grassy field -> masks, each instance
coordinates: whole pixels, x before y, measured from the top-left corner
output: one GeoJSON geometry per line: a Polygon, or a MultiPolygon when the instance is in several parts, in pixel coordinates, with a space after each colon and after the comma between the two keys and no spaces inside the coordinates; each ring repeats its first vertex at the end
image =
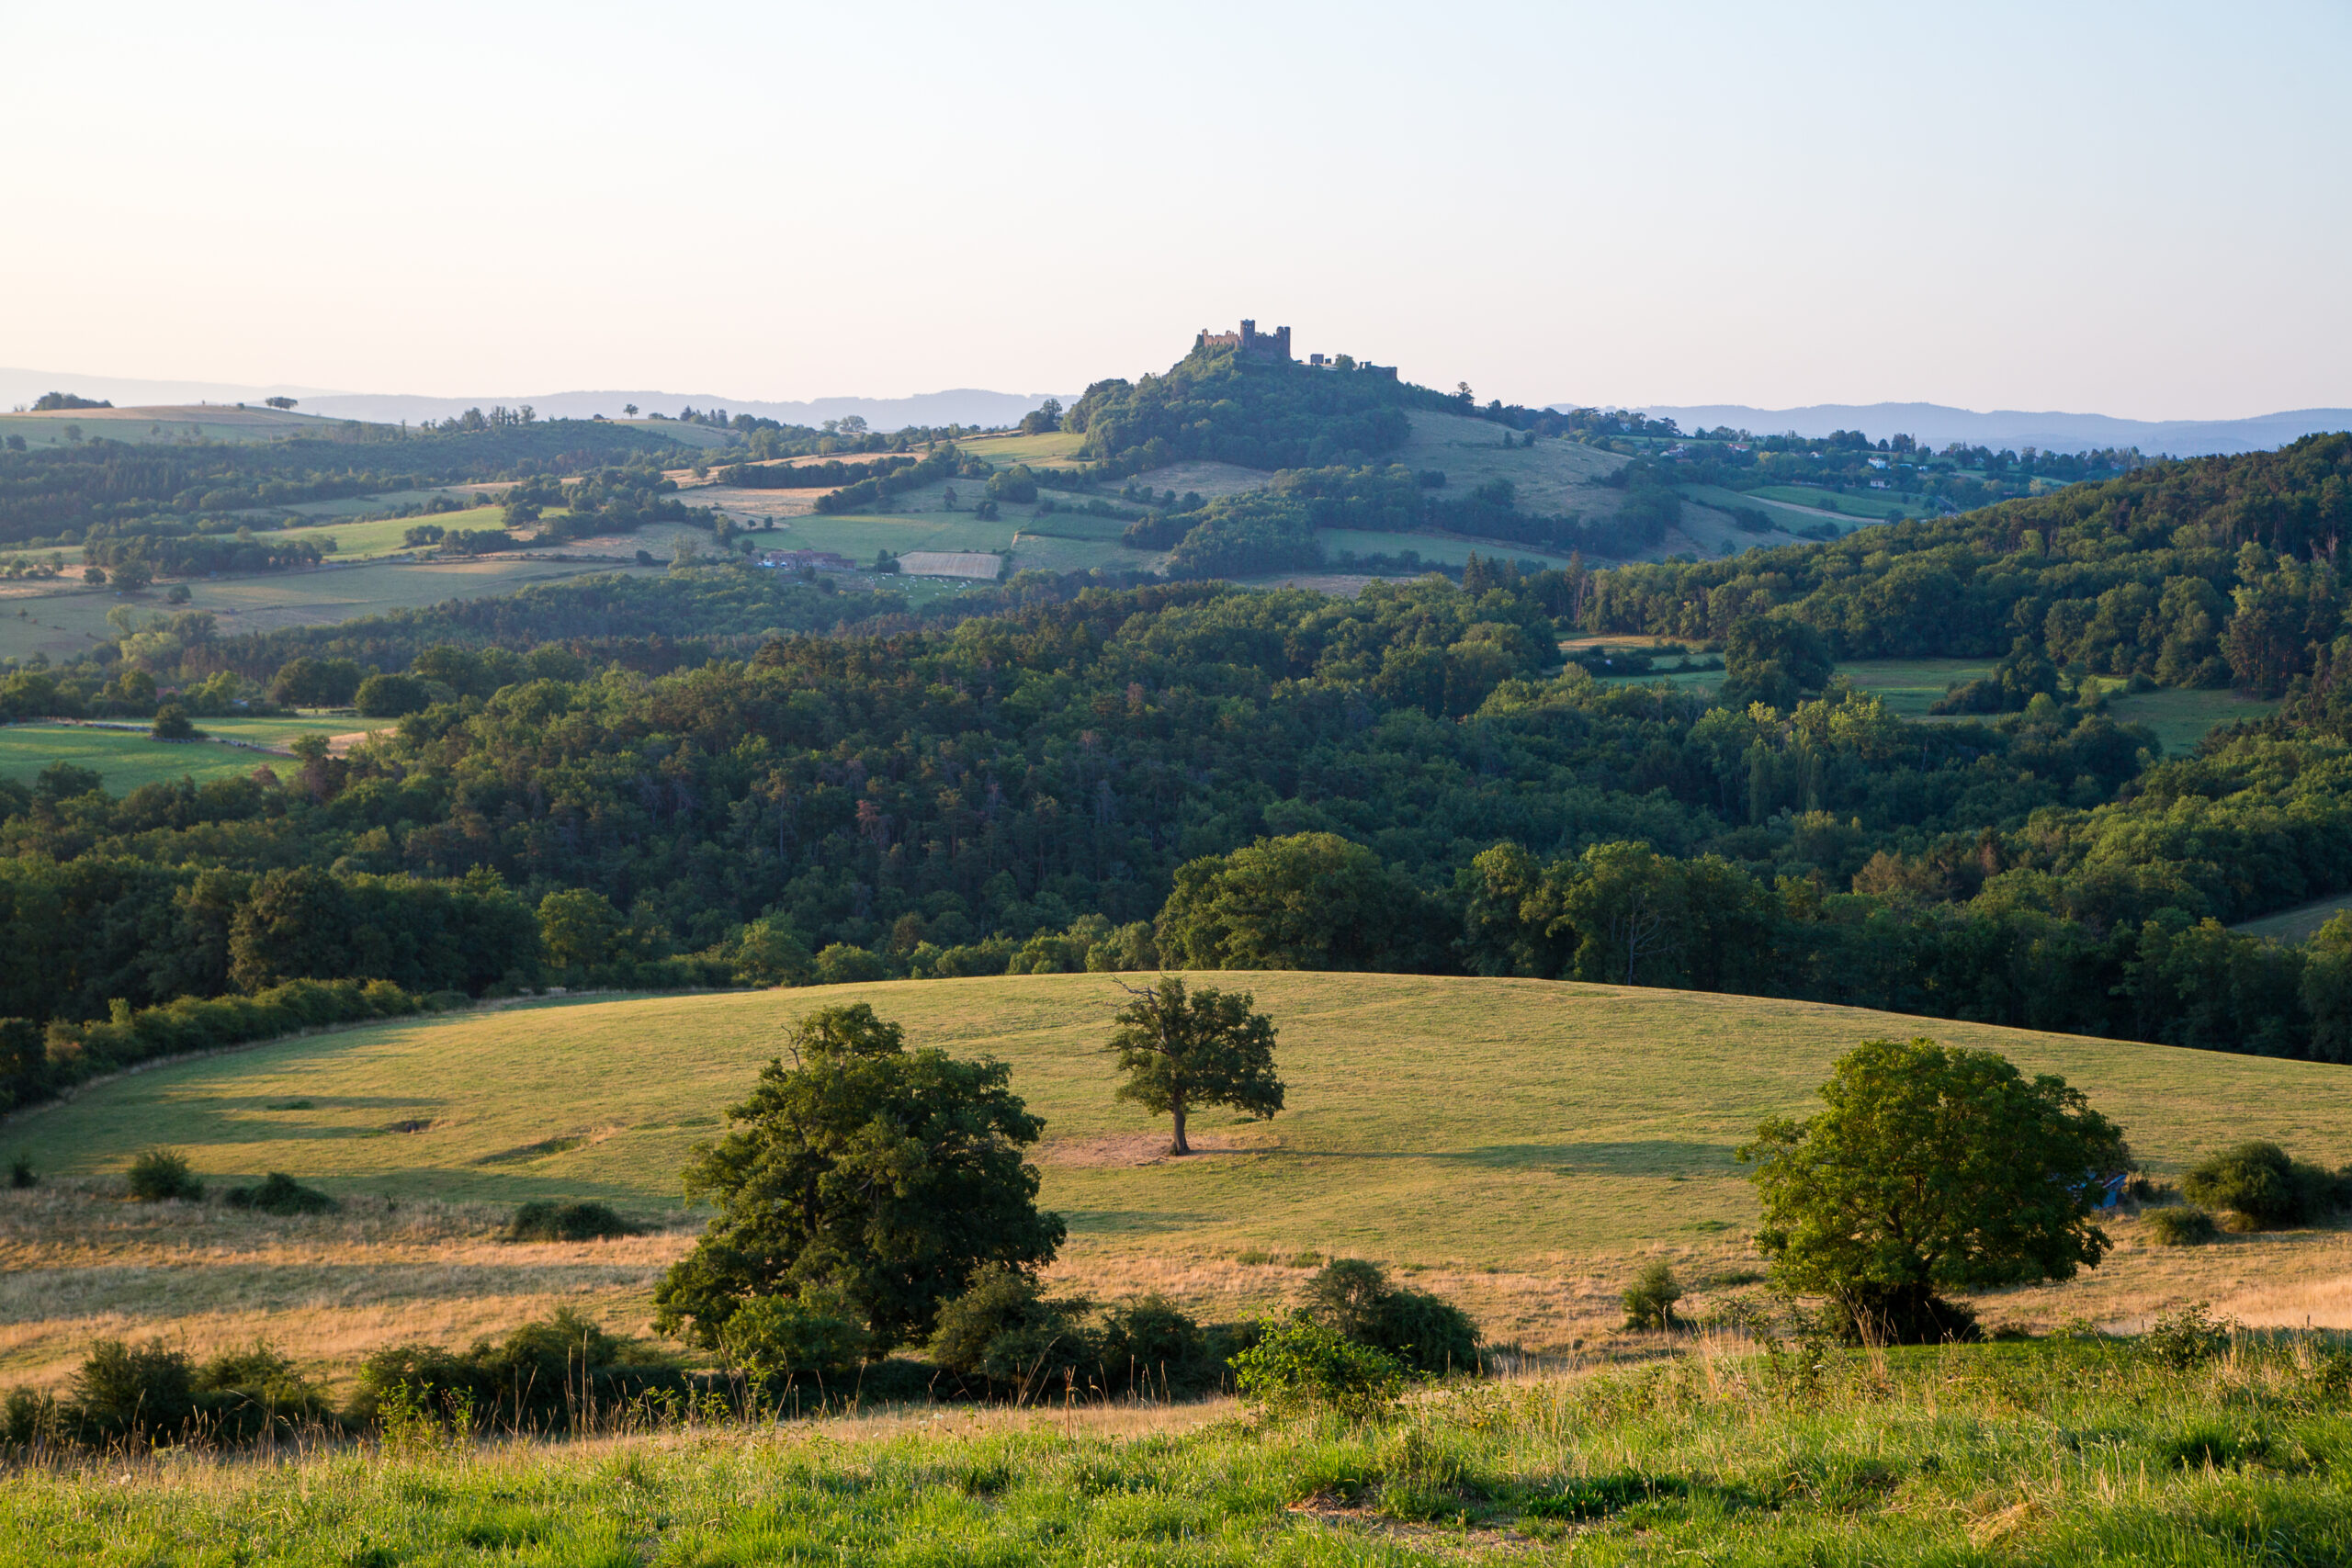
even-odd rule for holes
{"type": "MultiPolygon", "coordinates": [[[[53,658],[70,658],[116,637],[106,613],[126,603],[153,615],[181,609],[213,612],[221,636],[288,626],[329,624],[386,610],[507,593],[529,585],[594,573],[649,570],[608,561],[525,558],[490,560],[369,562],[231,579],[189,581],[193,600],[185,607],[169,606],[159,591],[130,597],[85,590],[0,595],[0,658],[46,652],[53,658]]],[[[633,543],[660,544],[650,528],[633,543]]],[[[576,549],[597,548],[596,541],[582,541],[576,549]]]]}
{"type": "Polygon", "coordinates": [[[2208,732],[2225,724],[2262,716],[2278,708],[2278,701],[2249,698],[2226,690],[2163,690],[2110,696],[2109,710],[2120,721],[2146,725],[2156,733],[2169,757],[2189,753],[2208,732]]]}
{"type": "Polygon", "coordinates": [[[241,1460],[168,1452],[21,1472],[0,1493],[0,1522],[12,1561],[80,1564],[379,1564],[496,1562],[582,1568],[761,1568],[786,1562],[1251,1568],[1521,1562],[1604,1567],[1689,1562],[1729,1568],[2316,1567],[2352,1561],[2351,1431],[2324,1336],[2247,1342],[2183,1371],[2110,1341],[1770,1358],[1708,1342],[1642,1371],[1543,1375],[1428,1392],[1379,1420],[1244,1419],[1228,1401],[1181,1406],[921,1407],[742,1427],[695,1423],[570,1443],[427,1441],[241,1460]]]}
{"type": "Polygon", "coordinates": [[[1858,491],[1837,492],[1829,490],[1800,485],[1773,485],[1741,493],[1760,500],[1812,508],[1872,522],[1901,515],[1920,516],[1929,508],[1926,497],[1899,495],[1893,492],[1858,491]]]}
{"type": "Polygon", "coordinates": [[[2240,923],[2232,929],[2246,934],[2271,938],[2290,943],[2306,941],[2335,915],[2352,908],[2352,894],[2315,901],[2256,919],[2240,923]]]}
{"type": "MultiPolygon", "coordinates": [[[[24,724],[0,727],[0,776],[28,782],[52,762],[66,761],[99,772],[107,790],[119,795],[145,784],[192,777],[200,782],[220,776],[250,774],[259,765],[290,772],[289,761],[237,747],[206,743],[176,743],[153,740],[141,729],[119,729],[56,724],[24,724]]],[[[334,738],[362,732],[380,724],[346,715],[335,716],[293,716],[267,718],[205,718],[196,721],[208,735],[281,750],[301,734],[315,733],[334,738]]]]}
{"type": "MultiPolygon", "coordinates": [[[[167,742],[152,739],[142,731],[111,730],[68,725],[19,724],[0,727],[0,776],[29,784],[42,769],[61,761],[98,772],[107,791],[119,795],[146,784],[192,777],[200,783],[221,776],[250,775],[258,767],[289,768],[288,761],[240,748],[203,742],[167,742]]],[[[336,733],[356,727],[358,720],[337,721],[336,733]]],[[[211,728],[209,720],[198,727],[211,728]]]]}
{"type": "Polygon", "coordinates": [[[0,435],[22,435],[32,447],[70,444],[67,426],[78,427],[84,439],[102,438],[137,445],[189,440],[245,442],[276,440],[288,435],[333,429],[345,422],[290,411],[205,404],[17,413],[0,412],[0,435]]]}
{"type": "Polygon", "coordinates": [[[1417,552],[1424,561],[1462,565],[1473,552],[1484,558],[1530,559],[1553,567],[1566,566],[1569,558],[1525,546],[1445,534],[1401,533],[1351,529],[1320,529],[1317,536],[1328,557],[1345,550],[1361,556],[1379,554],[1400,555],[1408,550],[1417,552]]]}
{"type": "MultiPolygon", "coordinates": [[[[410,529],[429,524],[448,530],[496,530],[503,528],[503,512],[501,506],[486,505],[418,517],[380,519],[363,523],[345,521],[277,530],[258,536],[264,543],[312,541],[325,550],[330,540],[335,545],[330,555],[338,561],[366,558],[408,549],[403,537],[410,529]]],[[[549,522],[567,514],[559,507],[543,513],[549,522]]]]}
{"type": "Polygon", "coordinates": [[[1491,422],[1456,415],[1419,412],[1411,414],[1411,434],[1404,447],[1387,459],[1419,471],[1433,469],[1447,474],[1447,484],[1441,496],[1463,494],[1496,479],[1509,479],[1514,486],[1520,510],[1539,514],[1580,513],[1589,521],[1613,514],[1623,494],[1598,482],[1624,465],[1626,458],[1589,446],[1560,439],[1539,440],[1533,447],[1502,446],[1503,428],[1491,422]]]}
{"type": "Polygon", "coordinates": [[[1788,538],[1780,534],[1745,536],[1758,545],[1774,546],[1794,542],[1793,537],[1800,530],[1828,521],[1819,511],[1786,504],[1756,492],[1735,491],[1712,485],[1684,485],[1677,488],[1685,500],[1727,513],[1738,507],[1762,511],[1788,538]]]}
{"type": "MultiPolygon", "coordinates": [[[[573,1297],[620,1326],[642,1325],[653,1276],[688,1244],[682,1230],[605,1246],[503,1248],[491,1236],[498,1215],[531,1197],[583,1197],[682,1222],[677,1170],[809,1007],[862,998],[907,1027],[911,1042],[1008,1061],[1015,1088],[1047,1122],[1042,1201],[1070,1223],[1061,1280],[1106,1299],[1158,1288],[1207,1315],[1234,1316],[1283,1300],[1322,1253],[1374,1257],[1469,1306],[1492,1335],[1555,1348],[1609,1331],[1623,1280],[1643,1258],[1664,1258],[1698,1278],[1752,1278],[1754,1198],[1731,1151],[1767,1112],[1803,1110],[1833,1056],[1874,1033],[1999,1047],[2026,1068],[2061,1072],[2125,1127],[2141,1156],[2163,1174],[2232,1139],[2262,1135],[2330,1166],[2352,1159],[2352,1103],[2335,1067],[1922,1021],[1802,1003],[1527,981],[1264,973],[1222,979],[1249,987],[1280,1027],[1289,1109],[1269,1124],[1206,1115],[1193,1124],[1200,1156],[1163,1159],[1164,1128],[1118,1101],[1100,1047],[1121,996],[1109,976],[1042,976],[549,1003],[316,1035],[138,1073],[0,1126],[0,1154],[22,1153],[64,1190],[20,1204],[0,1243],[0,1371],[54,1381],[94,1333],[170,1329],[205,1346],[269,1335],[333,1368],[403,1332],[458,1338],[573,1297]],[[209,1206],[176,1220],[74,1193],[74,1179],[108,1183],[141,1147],[176,1145],[213,1183],[281,1169],[361,1202],[345,1218],[266,1224],[209,1206]]],[[[2154,1308],[2202,1295],[2251,1320],[2352,1324],[2352,1252],[2333,1230],[2238,1238],[2188,1251],[2153,1249],[2124,1220],[2120,1255],[2077,1284],[2011,1292],[1988,1304],[1996,1319],[2133,1321],[2154,1308]]]]}
{"type": "Polygon", "coordinates": [[[981,457],[996,468],[1004,468],[1017,463],[1037,468],[1058,468],[1075,466],[1085,437],[1081,432],[1057,432],[1040,434],[1011,434],[970,438],[957,444],[961,450],[981,457]]]}
{"type": "MultiPolygon", "coordinates": [[[[2113,689],[2120,683],[2109,682],[2109,711],[2120,722],[2145,725],[2156,734],[2167,756],[2187,755],[2208,732],[2222,725],[2261,716],[2276,709],[2277,702],[2245,697],[2228,691],[2169,690],[2128,694],[2113,689]]],[[[1992,661],[1956,659],[1844,660],[1836,665],[1837,672],[1851,680],[1857,687],[1882,696],[1893,713],[1913,719],[1930,718],[1928,709],[1952,684],[1988,676],[1994,668],[1992,661]]],[[[1721,670],[1618,678],[1632,681],[1667,681],[1671,684],[1713,689],[1722,682],[1721,670]]],[[[1630,647],[1645,640],[1634,637],[1578,640],[1630,647]]]]}

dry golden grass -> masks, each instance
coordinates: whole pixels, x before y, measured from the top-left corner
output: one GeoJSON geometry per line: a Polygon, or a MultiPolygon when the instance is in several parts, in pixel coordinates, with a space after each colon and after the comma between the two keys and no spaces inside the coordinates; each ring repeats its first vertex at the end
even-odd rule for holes
{"type": "Polygon", "coordinates": [[[52,1387],[63,1382],[96,1337],[165,1337],[199,1355],[264,1338],[293,1353],[310,1371],[336,1380],[379,1347],[405,1340],[458,1345],[567,1305],[618,1332],[644,1332],[652,1280],[691,1244],[690,1233],[675,1227],[608,1242],[512,1245],[496,1239],[506,1213],[492,1206],[352,1197],[340,1215],[283,1218],[236,1211],[217,1202],[142,1204],[128,1201],[119,1182],[85,1180],[0,1193],[0,1369],[9,1382],[52,1387]]]}

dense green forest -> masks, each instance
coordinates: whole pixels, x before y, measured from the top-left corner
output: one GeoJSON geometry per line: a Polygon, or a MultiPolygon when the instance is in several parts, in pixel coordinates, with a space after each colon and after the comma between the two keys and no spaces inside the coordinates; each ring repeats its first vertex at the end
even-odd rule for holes
{"type": "MultiPolygon", "coordinates": [[[[2352,709],[2335,552],[2351,512],[2352,435],[2312,437],[2275,454],[2151,464],[1968,513],[1713,562],[1533,571],[1476,559],[1460,581],[1374,583],[1352,600],[1222,583],[1340,520],[1395,529],[1471,504],[1380,458],[1408,410],[1430,401],[1519,429],[1527,410],[1481,409],[1363,370],[1269,365],[1204,351],[1163,378],[1097,385],[1071,411],[1094,467],[1028,482],[1099,486],[1121,465],[1240,451],[1284,467],[1264,491],[1147,513],[1170,576],[1033,574],[926,604],[712,559],[649,579],[591,579],[328,626],[223,638],[207,615],[123,616],[122,640],[69,666],[15,668],[0,684],[5,714],[213,712],[358,700],[398,726],[346,758],[307,742],[295,774],[146,787],[117,799],[70,766],[0,787],[0,1017],[25,1020],[6,1076],[19,1096],[166,1043],[266,996],[363,1009],[544,985],[738,983],[1153,965],[1352,967],[1552,976],[1780,994],[2214,1048],[2352,1058],[2352,922],[2293,947],[2232,934],[2228,923],[2352,889],[2352,709]],[[2116,681],[2275,694],[2283,705],[2177,757],[2107,710],[2116,681]],[[1881,655],[1998,657],[1992,675],[1952,691],[1938,722],[1905,721],[1836,676],[1838,660],[1881,655]],[[1664,636],[1722,653],[1720,691],[1600,679],[1558,647],[1575,634],[1664,636]],[[382,994],[286,987],[380,980],[382,994]]],[[[627,509],[675,504],[626,462],[528,475],[518,504],[627,509]]],[[[832,431],[827,450],[908,452],[854,487],[888,494],[972,466],[953,442],[832,431]]],[[[525,439],[514,423],[410,443],[525,439]]],[[[1663,456],[1626,480],[1672,495],[1663,456]]]]}

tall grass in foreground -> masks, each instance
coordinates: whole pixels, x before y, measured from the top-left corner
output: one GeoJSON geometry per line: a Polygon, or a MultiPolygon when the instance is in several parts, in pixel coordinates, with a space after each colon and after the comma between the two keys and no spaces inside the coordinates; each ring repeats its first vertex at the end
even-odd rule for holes
{"type": "Polygon", "coordinates": [[[2338,1564],[2352,1561],[2352,1359],[2330,1336],[2211,1337],[2191,1331],[2151,1345],[2093,1339],[1872,1354],[1710,1348],[1635,1371],[1453,1385],[1413,1397],[1385,1419],[1260,1422],[1227,1406],[909,1412],[744,1429],[695,1427],[555,1445],[481,1445],[412,1428],[391,1445],[327,1449],[292,1460],[221,1461],[187,1453],[21,1472],[0,1490],[0,1551],[9,1561],[67,1563],[440,1563],[491,1560],[540,1564],[1045,1563],[1219,1564],[1458,1562],[1492,1553],[1572,1563],[1690,1561],[1717,1564],[2338,1564]]]}

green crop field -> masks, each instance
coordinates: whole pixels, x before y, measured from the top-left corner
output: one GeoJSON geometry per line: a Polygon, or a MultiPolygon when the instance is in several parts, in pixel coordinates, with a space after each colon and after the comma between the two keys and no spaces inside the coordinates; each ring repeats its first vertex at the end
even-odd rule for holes
{"type": "MultiPolygon", "coordinates": [[[[143,784],[191,777],[200,782],[227,775],[250,775],[257,766],[288,769],[288,761],[236,747],[203,742],[158,742],[141,731],[33,723],[0,727],[0,775],[28,784],[43,769],[60,761],[97,771],[107,791],[119,795],[143,784]]],[[[360,721],[345,719],[337,730],[360,728],[360,721]]],[[[240,736],[265,745],[270,743],[255,736],[240,736]]]]}

